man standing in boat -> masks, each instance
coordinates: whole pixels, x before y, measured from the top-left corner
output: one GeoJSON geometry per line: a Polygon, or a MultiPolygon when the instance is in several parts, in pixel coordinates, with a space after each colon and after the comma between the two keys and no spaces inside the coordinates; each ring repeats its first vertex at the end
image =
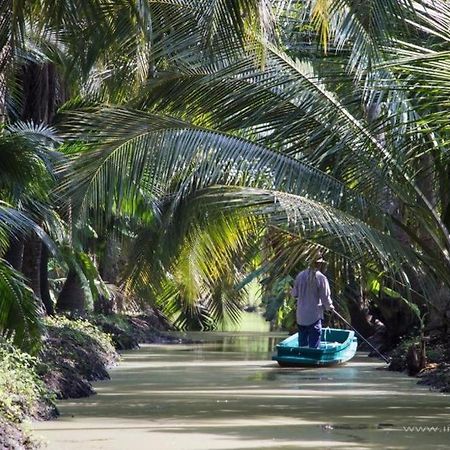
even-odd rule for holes
{"type": "Polygon", "coordinates": [[[309,268],[300,272],[296,278],[292,290],[292,295],[297,301],[296,317],[299,335],[299,347],[319,348],[322,325],[323,315],[324,310],[334,311],[334,307],[331,298],[331,294],[328,280],[322,272],[325,268],[326,262],[320,255],[312,261],[309,268]]]}

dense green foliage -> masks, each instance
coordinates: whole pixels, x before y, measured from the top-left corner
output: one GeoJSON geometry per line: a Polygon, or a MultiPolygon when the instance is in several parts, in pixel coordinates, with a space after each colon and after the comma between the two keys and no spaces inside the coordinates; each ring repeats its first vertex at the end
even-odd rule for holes
{"type": "MultiPolygon", "coordinates": [[[[448,153],[450,56],[450,7],[446,0],[373,0],[355,2],[348,0],[139,0],[7,0],[0,2],[0,335],[14,344],[0,346],[0,416],[15,423],[38,413],[36,404],[49,398],[36,372],[58,397],[89,395],[91,380],[107,377],[106,367],[117,359],[111,339],[98,329],[111,333],[117,346],[129,347],[142,339],[152,323],[111,315],[124,312],[140,313],[150,304],[162,313],[160,318],[182,329],[214,329],[239,320],[251,283],[260,283],[266,317],[276,327],[293,328],[295,305],[289,294],[292,278],[320,251],[329,262],[328,272],[337,309],[368,337],[380,329],[387,348],[414,332],[436,336],[434,361],[438,361],[450,328],[450,162],[448,153]],[[94,312],[98,328],[81,319],[74,320],[54,315],[85,316],[94,312]],[[41,362],[18,351],[17,347],[39,356],[41,362]]],[[[412,341],[404,340],[398,351],[402,366],[412,341]]]]}
{"type": "Polygon", "coordinates": [[[296,301],[290,294],[293,282],[293,278],[289,275],[278,280],[272,284],[271,289],[266,289],[262,301],[265,310],[264,317],[271,322],[274,327],[289,330],[295,329],[296,325],[296,301]]]}
{"type": "MultiPolygon", "coordinates": [[[[46,317],[45,322],[48,333],[53,337],[58,337],[63,336],[65,340],[70,340],[75,342],[79,347],[83,348],[88,347],[88,344],[92,344],[101,348],[103,352],[113,354],[115,351],[110,336],[102,332],[99,328],[88,321],[83,319],[70,319],[63,316],[59,316],[55,317],[46,317]]],[[[64,348],[60,350],[64,353],[64,348]]]]}
{"type": "Polygon", "coordinates": [[[414,325],[447,331],[450,293],[450,210],[446,104],[450,11],[445,1],[421,0],[413,3],[394,0],[370,1],[370,8],[361,3],[338,0],[323,1],[241,0],[237,1],[179,0],[133,2],[102,0],[82,2],[33,0],[29,2],[7,0],[0,9],[0,111],[4,121],[0,142],[4,151],[0,187],[4,208],[0,212],[0,247],[3,296],[0,305],[0,329],[23,346],[37,350],[43,316],[56,310],[79,314],[108,303],[111,311],[140,308],[145,302],[155,305],[180,328],[211,329],[240,317],[247,283],[255,279],[263,284],[270,317],[283,324],[293,301],[279,289],[280,280],[294,276],[318,250],[328,255],[334,295],[342,312],[358,321],[370,314],[385,323],[394,341],[414,325]],[[22,271],[35,296],[23,285],[22,271]]]}
{"type": "Polygon", "coordinates": [[[0,347],[0,415],[9,420],[18,423],[22,422],[24,419],[32,417],[37,418],[44,412],[40,410],[43,402],[52,402],[52,397],[42,381],[36,373],[37,359],[26,353],[22,352],[10,344],[2,343],[0,347]]]}

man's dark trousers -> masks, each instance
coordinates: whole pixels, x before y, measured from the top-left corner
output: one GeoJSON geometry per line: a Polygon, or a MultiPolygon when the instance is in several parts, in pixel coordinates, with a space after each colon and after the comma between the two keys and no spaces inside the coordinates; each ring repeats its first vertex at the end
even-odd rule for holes
{"type": "Polygon", "coordinates": [[[310,325],[304,326],[306,325],[298,325],[299,341],[299,346],[302,347],[319,348],[320,344],[320,340],[322,325],[322,320],[318,319],[317,321],[310,325]]]}

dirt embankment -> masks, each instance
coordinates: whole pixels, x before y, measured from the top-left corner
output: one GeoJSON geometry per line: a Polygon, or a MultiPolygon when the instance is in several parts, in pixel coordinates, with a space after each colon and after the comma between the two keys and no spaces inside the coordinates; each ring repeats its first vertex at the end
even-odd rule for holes
{"type": "Polygon", "coordinates": [[[419,377],[418,383],[424,385],[430,386],[430,388],[442,392],[450,392],[450,337],[440,335],[426,341],[422,342],[416,337],[403,340],[391,353],[392,361],[388,370],[400,371],[405,372],[412,376],[419,377]]]}

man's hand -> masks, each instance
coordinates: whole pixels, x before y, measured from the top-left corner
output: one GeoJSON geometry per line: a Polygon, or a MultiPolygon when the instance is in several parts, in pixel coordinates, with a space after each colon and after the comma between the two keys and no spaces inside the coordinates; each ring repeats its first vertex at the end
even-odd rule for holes
{"type": "Polygon", "coordinates": [[[335,312],[335,308],[332,304],[328,309],[328,310],[330,313],[334,313],[335,312]]]}

